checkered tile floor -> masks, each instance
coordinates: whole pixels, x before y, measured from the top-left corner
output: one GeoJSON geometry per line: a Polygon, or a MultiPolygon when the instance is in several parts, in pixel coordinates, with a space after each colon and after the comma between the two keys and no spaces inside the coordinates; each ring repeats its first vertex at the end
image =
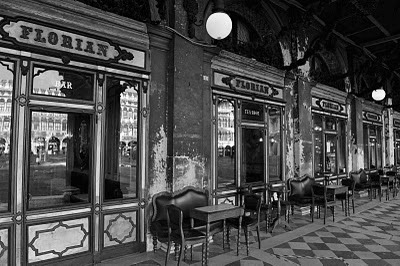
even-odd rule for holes
{"type": "MultiPolygon", "coordinates": [[[[210,265],[248,266],[271,265],[303,265],[307,266],[322,265],[376,265],[380,266],[389,265],[400,265],[400,198],[380,202],[378,198],[371,201],[367,198],[356,199],[356,213],[345,217],[339,203],[335,211],[335,222],[333,222],[329,210],[325,226],[322,218],[314,217],[314,223],[311,223],[311,216],[296,214],[290,217],[290,226],[294,230],[290,231],[279,225],[272,234],[266,232],[264,221],[260,232],[261,242],[261,249],[259,249],[255,230],[250,233],[250,249],[249,256],[246,255],[246,247],[243,233],[241,236],[239,256],[236,255],[236,230],[231,233],[230,249],[222,249],[222,234],[217,234],[210,246],[210,265]]],[[[151,252],[130,256],[123,258],[101,263],[100,265],[164,265],[165,255],[164,251],[158,250],[155,254],[151,252]]],[[[193,261],[188,260],[180,265],[201,265],[201,247],[195,247],[193,253],[193,261]]],[[[168,265],[177,265],[171,253],[168,265]]]]}

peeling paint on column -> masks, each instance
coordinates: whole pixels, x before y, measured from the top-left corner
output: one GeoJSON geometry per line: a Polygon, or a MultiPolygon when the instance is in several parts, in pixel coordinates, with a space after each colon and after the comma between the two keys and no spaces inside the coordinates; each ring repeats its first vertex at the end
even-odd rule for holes
{"type": "Polygon", "coordinates": [[[282,55],[284,66],[288,66],[290,65],[292,61],[291,57],[290,48],[283,42],[279,42],[279,43],[281,49],[282,55]]]}
{"type": "Polygon", "coordinates": [[[166,165],[167,151],[167,138],[163,124],[157,133],[155,139],[151,142],[154,143],[153,148],[150,155],[153,162],[150,170],[153,174],[153,178],[149,181],[150,185],[149,190],[149,195],[151,196],[161,191],[165,191],[167,189],[166,178],[167,174],[166,173],[167,163],[166,165]]]}
{"type": "Polygon", "coordinates": [[[202,188],[204,183],[205,169],[205,161],[202,159],[197,157],[191,158],[187,156],[174,156],[174,176],[173,181],[174,179],[173,190],[175,191],[179,190],[187,186],[192,186],[202,188]]]}
{"type": "MultiPolygon", "coordinates": [[[[286,149],[286,157],[285,159],[286,167],[285,171],[286,175],[286,180],[291,177],[295,177],[294,164],[294,129],[294,122],[293,111],[296,107],[296,101],[289,101],[288,108],[286,112],[286,123],[284,123],[283,128],[284,132],[286,132],[286,139],[287,137],[286,144],[287,142],[286,149]]],[[[294,99],[295,92],[294,87],[297,82],[293,79],[285,85],[286,94],[292,96],[288,99],[294,99]]],[[[285,80],[288,81],[288,79],[285,80]]]]}
{"type": "Polygon", "coordinates": [[[287,115],[287,119],[288,123],[286,123],[287,128],[286,132],[288,132],[287,136],[286,155],[286,168],[285,173],[286,171],[287,175],[286,179],[290,177],[294,177],[294,142],[293,144],[294,136],[294,130],[292,120],[293,122],[292,112],[288,112],[287,115]]]}
{"type": "MultiPolygon", "coordinates": [[[[309,49],[307,48],[308,44],[308,37],[305,37],[303,41],[298,40],[298,59],[300,59],[304,57],[306,49],[309,49]]],[[[308,77],[310,72],[310,64],[308,60],[307,61],[304,65],[299,66],[300,73],[305,77],[308,77]]]]}

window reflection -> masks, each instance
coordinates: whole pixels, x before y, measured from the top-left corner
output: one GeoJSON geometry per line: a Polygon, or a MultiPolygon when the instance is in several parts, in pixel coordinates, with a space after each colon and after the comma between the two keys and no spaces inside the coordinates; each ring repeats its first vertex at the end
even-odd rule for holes
{"type": "Polygon", "coordinates": [[[364,164],[365,168],[370,169],[377,169],[382,168],[382,127],[374,125],[365,124],[363,125],[364,133],[363,131],[364,141],[364,164]]]}
{"type": "Polygon", "coordinates": [[[14,77],[14,65],[12,62],[4,61],[0,61],[0,116],[0,185],[0,212],[7,211],[9,210],[10,196],[10,169],[11,135],[11,113],[12,97],[14,77]]]}
{"type": "Polygon", "coordinates": [[[281,110],[277,108],[270,108],[268,111],[269,115],[269,119],[268,134],[269,138],[268,159],[269,181],[274,181],[281,180],[282,176],[281,161],[282,163],[281,146],[281,110]]]}
{"type": "Polygon", "coordinates": [[[90,137],[91,114],[40,112],[33,111],[31,114],[30,147],[29,164],[29,198],[28,205],[30,209],[68,205],[89,202],[90,180],[90,166],[91,158],[90,153],[92,145],[90,137]],[[67,124],[65,130],[48,130],[50,124],[55,122],[67,124]]]}
{"type": "Polygon", "coordinates": [[[107,82],[106,123],[106,143],[105,151],[106,157],[104,189],[105,200],[119,199],[124,198],[137,198],[137,175],[138,149],[138,122],[137,120],[138,116],[133,114],[138,112],[138,97],[139,83],[117,79],[109,78],[107,82]]]}
{"type": "Polygon", "coordinates": [[[217,179],[218,187],[223,187],[235,184],[235,166],[236,168],[235,160],[235,127],[234,102],[226,99],[220,99],[218,103],[218,138],[217,142],[218,148],[217,169],[218,171],[217,175],[217,179]]]}
{"type": "Polygon", "coordinates": [[[263,134],[264,130],[256,128],[243,128],[242,133],[242,174],[245,178],[246,183],[257,182],[264,182],[264,168],[265,167],[264,160],[264,141],[263,134]]]}
{"type": "Polygon", "coordinates": [[[329,172],[335,174],[346,173],[346,128],[345,130],[346,121],[342,119],[317,114],[313,114],[313,130],[314,152],[314,174],[317,176],[329,172]]]}
{"type": "Polygon", "coordinates": [[[93,99],[94,79],[94,75],[82,72],[46,67],[34,67],[33,89],[31,93],[36,94],[45,95],[49,96],[91,101],[93,99]]]}

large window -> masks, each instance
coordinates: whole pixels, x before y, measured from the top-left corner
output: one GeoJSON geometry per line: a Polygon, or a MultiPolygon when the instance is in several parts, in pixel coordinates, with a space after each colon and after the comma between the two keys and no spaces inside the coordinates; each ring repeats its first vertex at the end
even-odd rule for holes
{"type": "Polygon", "coordinates": [[[313,167],[315,176],[319,176],[326,173],[339,174],[346,172],[346,122],[345,120],[333,117],[315,114],[313,116],[313,127],[314,165],[313,167]]]}
{"type": "Polygon", "coordinates": [[[218,187],[225,187],[230,185],[234,185],[236,181],[236,170],[235,147],[237,146],[235,142],[235,103],[233,100],[225,99],[219,99],[217,106],[218,116],[218,127],[217,145],[218,149],[217,166],[217,179],[218,187]]]}
{"type": "Polygon", "coordinates": [[[10,157],[12,143],[11,142],[11,110],[12,94],[14,82],[14,63],[7,61],[0,61],[0,109],[0,178],[0,212],[9,211],[10,195],[10,175],[11,155],[10,157]]]}
{"type": "Polygon", "coordinates": [[[49,132],[35,129],[35,118],[42,117],[53,116],[55,112],[32,111],[31,116],[30,139],[29,168],[28,205],[29,209],[60,206],[89,202],[90,184],[91,176],[91,160],[92,140],[91,136],[92,128],[92,115],[88,114],[71,112],[61,112],[57,113],[67,120],[67,132],[49,132]]]}
{"type": "Polygon", "coordinates": [[[93,91],[94,75],[80,71],[65,70],[61,68],[49,66],[34,66],[34,74],[32,90],[32,94],[44,95],[71,99],[93,101],[93,91]]]}
{"type": "Polygon", "coordinates": [[[369,124],[364,124],[363,127],[364,154],[364,168],[371,169],[378,169],[382,168],[382,127],[380,126],[369,124]]]}
{"type": "Polygon", "coordinates": [[[106,105],[106,130],[105,153],[106,159],[104,181],[104,195],[105,200],[111,200],[125,198],[134,198],[138,197],[137,190],[138,140],[137,131],[138,125],[138,121],[132,117],[128,116],[126,110],[131,107],[138,111],[139,82],[129,81],[113,78],[107,78],[106,105]]]}
{"type": "Polygon", "coordinates": [[[235,186],[239,180],[242,185],[248,183],[261,183],[273,181],[278,181],[282,179],[282,108],[248,101],[243,101],[221,97],[217,101],[216,112],[217,110],[217,154],[216,165],[217,175],[216,179],[218,188],[222,188],[230,186],[235,186]],[[236,147],[240,147],[240,153],[236,154],[236,147]],[[240,174],[239,172],[237,167],[240,166],[240,174]],[[238,121],[241,121],[240,126],[238,121]]]}
{"type": "Polygon", "coordinates": [[[394,130],[395,141],[394,145],[395,159],[395,164],[396,166],[400,166],[400,130],[396,129],[398,130],[394,130]]]}

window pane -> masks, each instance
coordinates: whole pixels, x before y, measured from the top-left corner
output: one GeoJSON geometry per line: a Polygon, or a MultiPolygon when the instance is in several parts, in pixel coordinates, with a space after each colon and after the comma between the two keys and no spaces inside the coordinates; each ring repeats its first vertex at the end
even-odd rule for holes
{"type": "Polygon", "coordinates": [[[63,113],[41,112],[33,111],[31,114],[30,148],[29,187],[29,200],[28,205],[29,209],[33,209],[69,205],[89,202],[90,181],[91,173],[90,169],[92,144],[91,139],[91,130],[92,118],[90,114],[74,113],[63,113]],[[58,131],[47,131],[35,129],[35,123],[41,120],[41,124],[45,124],[53,119],[57,121],[65,120],[67,124],[66,130],[58,131]]]}
{"type": "Polygon", "coordinates": [[[377,130],[376,136],[377,134],[376,141],[376,165],[377,169],[379,169],[383,167],[382,164],[382,127],[376,127],[376,132],[377,130]]]}
{"type": "Polygon", "coordinates": [[[377,165],[376,150],[376,138],[369,138],[370,144],[370,150],[369,154],[370,162],[370,169],[376,169],[377,165]]]}
{"type": "Polygon", "coordinates": [[[339,143],[338,150],[338,163],[339,173],[346,173],[346,158],[347,160],[346,153],[346,124],[344,120],[339,120],[338,127],[339,125],[338,145],[339,143]]]}
{"type": "Polygon", "coordinates": [[[32,93],[36,94],[73,99],[92,101],[93,100],[94,80],[94,75],[82,72],[53,68],[55,67],[34,67],[33,89],[32,93]]]}
{"type": "Polygon", "coordinates": [[[328,117],[326,117],[325,130],[332,131],[336,131],[336,119],[328,117]]]}
{"type": "Polygon", "coordinates": [[[242,133],[242,175],[245,179],[246,183],[255,182],[264,182],[264,141],[263,134],[264,130],[258,129],[247,128],[243,128],[242,133]]]}
{"type": "Polygon", "coordinates": [[[0,212],[9,211],[10,195],[10,165],[11,131],[11,111],[12,97],[14,77],[14,64],[10,62],[4,61],[0,61],[0,90],[2,96],[0,100],[0,112],[1,116],[0,125],[0,179],[1,183],[0,198],[0,212]],[[6,108],[6,106],[10,106],[10,108],[6,108]]]}
{"type": "Polygon", "coordinates": [[[281,146],[282,148],[281,129],[281,110],[278,108],[270,108],[268,112],[269,112],[269,119],[268,132],[269,138],[268,161],[269,177],[269,181],[276,181],[282,179],[282,168],[281,170],[282,161],[281,146]]]}
{"type": "Polygon", "coordinates": [[[369,161],[369,148],[368,150],[369,144],[368,132],[369,128],[368,125],[364,124],[363,127],[363,131],[364,153],[364,168],[368,169],[370,168],[369,161]]]}
{"type": "Polygon", "coordinates": [[[217,184],[218,188],[224,187],[235,184],[236,163],[235,162],[235,122],[235,111],[234,102],[230,101],[226,99],[220,99],[217,106],[218,114],[218,139],[217,143],[218,147],[217,168],[217,184]]]}
{"type": "Polygon", "coordinates": [[[313,124],[314,144],[314,174],[317,175],[323,172],[324,172],[323,167],[323,142],[322,137],[323,139],[322,130],[322,117],[318,115],[314,115],[313,120],[313,124]]]}
{"type": "Polygon", "coordinates": [[[327,134],[325,138],[326,138],[326,144],[325,148],[326,152],[326,172],[337,173],[336,168],[336,137],[335,135],[327,134]]]}
{"type": "Polygon", "coordinates": [[[137,128],[138,126],[138,120],[127,115],[122,111],[131,108],[137,110],[139,109],[138,96],[139,83],[129,82],[118,79],[110,78],[107,79],[106,126],[106,140],[105,145],[106,157],[104,187],[105,200],[109,200],[125,198],[137,198],[137,180],[138,144],[137,128]]]}

